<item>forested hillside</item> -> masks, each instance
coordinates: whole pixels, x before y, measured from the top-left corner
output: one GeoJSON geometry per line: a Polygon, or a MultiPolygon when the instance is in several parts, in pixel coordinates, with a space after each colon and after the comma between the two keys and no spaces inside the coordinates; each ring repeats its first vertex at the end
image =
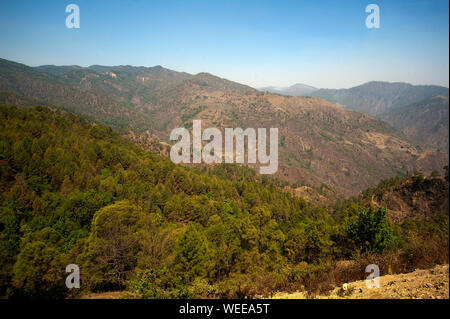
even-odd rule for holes
{"type": "Polygon", "coordinates": [[[382,269],[404,270],[422,263],[432,264],[448,260],[448,214],[437,213],[430,219],[405,220],[400,224],[393,224],[386,215],[386,209],[368,209],[358,202],[343,204],[330,213],[324,208],[312,205],[277,188],[276,181],[259,178],[247,168],[229,165],[209,169],[180,167],[157,155],[146,152],[107,127],[93,124],[74,114],[41,107],[26,108],[1,106],[0,115],[0,296],[9,298],[22,297],[58,298],[71,297],[91,291],[125,290],[129,297],[153,298],[208,297],[248,297],[270,293],[277,290],[304,288],[314,291],[327,284],[362,274],[367,260],[376,260],[382,269]],[[74,263],[81,268],[81,289],[69,291],[65,286],[65,266],[74,263]],[[360,263],[351,275],[333,272],[335,261],[351,258],[360,263]]]}
{"type": "Polygon", "coordinates": [[[0,93],[0,103],[14,105],[42,104],[87,116],[90,120],[110,126],[117,131],[139,139],[148,137],[153,141],[172,143],[169,139],[171,130],[178,127],[191,128],[193,119],[202,119],[202,127],[228,128],[267,128],[274,127],[279,129],[279,166],[276,176],[293,184],[298,188],[305,186],[329,200],[339,197],[356,195],[366,188],[375,186],[381,180],[411,171],[420,170],[429,173],[434,170],[440,170],[448,161],[448,150],[426,150],[411,143],[405,135],[395,130],[383,121],[361,113],[344,109],[319,98],[284,96],[260,92],[247,86],[205,73],[191,74],[169,70],[162,67],[104,66],[95,65],[85,68],[74,66],[43,66],[35,68],[0,59],[0,93]]]}
{"type": "MultiPolygon", "coordinates": [[[[69,81],[63,77],[59,77],[50,73],[40,72],[30,67],[0,58],[0,103],[15,105],[18,99],[24,100],[28,103],[20,103],[20,105],[30,105],[29,101],[38,101],[40,105],[45,105],[77,113],[87,117],[92,120],[108,125],[118,130],[135,130],[140,131],[149,129],[153,123],[150,117],[135,109],[128,104],[113,99],[112,96],[105,95],[100,92],[83,90],[75,86],[71,86],[69,81]]],[[[81,76],[80,81],[89,77],[94,77],[97,81],[101,83],[102,79],[97,79],[99,74],[83,74],[83,71],[73,71],[74,76],[81,76]]],[[[64,66],[63,70],[68,70],[64,66]]]]}

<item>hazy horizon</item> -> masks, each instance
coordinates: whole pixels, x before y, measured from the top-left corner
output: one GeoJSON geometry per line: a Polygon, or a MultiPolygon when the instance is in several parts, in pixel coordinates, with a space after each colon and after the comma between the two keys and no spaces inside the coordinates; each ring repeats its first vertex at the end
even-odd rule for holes
{"type": "Polygon", "coordinates": [[[37,2],[11,1],[0,2],[0,27],[8,32],[0,34],[0,51],[3,58],[32,66],[51,64],[88,66],[93,64],[147,66],[161,65],[172,70],[194,74],[205,72],[256,88],[271,86],[286,87],[299,83],[321,88],[349,88],[371,81],[404,82],[416,85],[432,85],[449,86],[448,1],[413,1],[406,3],[402,1],[376,1],[380,8],[380,29],[368,29],[365,25],[367,1],[305,1],[301,2],[237,1],[218,2],[196,1],[186,2],[180,1],[154,2],[137,0],[130,3],[80,0],[74,2],[80,7],[81,29],[68,29],[65,25],[67,4],[60,1],[37,2]]]}
{"type": "MultiPolygon", "coordinates": [[[[350,87],[338,87],[334,88],[324,87],[318,87],[311,85],[307,83],[296,82],[285,86],[269,85],[263,86],[254,86],[233,80],[233,79],[224,78],[224,79],[243,84],[247,85],[256,89],[260,89],[270,87],[278,89],[287,88],[299,84],[313,87],[319,89],[348,89],[352,87],[359,86],[365,84],[369,82],[375,82],[398,83],[404,83],[413,85],[434,86],[441,86],[446,88],[450,88],[448,86],[435,84],[422,84],[424,83],[415,84],[404,81],[395,81],[375,80],[371,80],[361,83],[355,85],[350,87]]],[[[182,70],[174,70],[163,65],[158,64],[149,66],[139,65],[124,64],[116,65],[105,65],[96,63],[86,66],[75,64],[58,65],[52,64],[31,65],[27,65],[34,68],[44,66],[67,67],[73,66],[77,67],[88,68],[94,66],[118,67],[121,66],[129,66],[139,68],[139,67],[152,68],[158,66],[174,71],[182,73],[182,72],[187,73],[194,75],[200,73],[209,73],[215,76],[220,76],[206,71],[201,71],[196,73],[192,73],[186,72],[182,70]]],[[[22,62],[14,61],[13,62],[21,63],[22,62]]]]}

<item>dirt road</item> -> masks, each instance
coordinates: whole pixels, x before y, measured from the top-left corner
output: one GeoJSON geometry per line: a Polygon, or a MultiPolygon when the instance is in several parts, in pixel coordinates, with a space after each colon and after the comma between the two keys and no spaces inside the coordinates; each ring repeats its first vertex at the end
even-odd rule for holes
{"type": "MultiPolygon", "coordinates": [[[[419,270],[410,273],[402,274],[380,276],[380,288],[367,288],[365,280],[348,283],[345,287],[338,287],[331,291],[325,295],[316,296],[315,298],[322,299],[442,299],[449,298],[449,265],[440,265],[431,269],[419,270]]],[[[307,298],[307,294],[300,292],[294,293],[278,293],[272,298],[281,299],[303,299],[307,298]]]]}

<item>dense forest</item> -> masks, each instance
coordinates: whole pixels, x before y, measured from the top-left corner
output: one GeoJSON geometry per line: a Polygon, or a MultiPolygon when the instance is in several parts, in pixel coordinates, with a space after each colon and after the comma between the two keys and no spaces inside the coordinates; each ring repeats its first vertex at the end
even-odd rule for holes
{"type": "MultiPolygon", "coordinates": [[[[178,166],[164,158],[140,148],[108,127],[94,124],[75,114],[42,107],[27,108],[3,106],[0,111],[0,296],[4,298],[73,298],[89,292],[123,290],[128,298],[241,298],[263,296],[281,290],[305,289],[313,293],[353,279],[364,279],[364,267],[369,263],[378,263],[382,273],[410,270],[448,261],[448,212],[437,212],[428,218],[408,218],[394,224],[387,215],[387,208],[374,208],[367,205],[362,197],[341,202],[331,209],[313,205],[280,189],[275,180],[259,177],[250,169],[236,165],[221,165],[211,168],[178,166]],[[78,264],[81,272],[81,288],[69,290],[65,285],[67,264],[78,264]],[[345,269],[339,266],[341,260],[352,260],[352,266],[345,269]]],[[[430,178],[443,179],[436,176],[416,179],[419,184],[430,178]]]]}

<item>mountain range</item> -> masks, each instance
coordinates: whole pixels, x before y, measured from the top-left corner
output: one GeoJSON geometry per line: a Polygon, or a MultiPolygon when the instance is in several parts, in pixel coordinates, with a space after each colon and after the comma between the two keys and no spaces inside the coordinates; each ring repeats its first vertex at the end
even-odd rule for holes
{"type": "Polygon", "coordinates": [[[382,114],[379,117],[384,120],[395,128],[401,131],[412,140],[426,147],[434,147],[449,151],[449,96],[448,95],[436,95],[419,102],[392,110],[382,114]]]}
{"type": "Polygon", "coordinates": [[[448,95],[448,88],[431,85],[413,85],[406,83],[395,82],[397,83],[372,81],[349,89],[321,89],[314,92],[313,96],[323,98],[334,103],[339,103],[347,108],[368,114],[374,116],[379,116],[387,112],[419,102],[437,95],[448,95]]]}
{"type": "Polygon", "coordinates": [[[266,91],[272,93],[280,94],[284,95],[303,96],[307,96],[318,90],[318,88],[304,84],[298,83],[288,87],[278,87],[272,86],[259,88],[260,91],[266,91]]]}
{"type": "Polygon", "coordinates": [[[387,122],[407,136],[411,141],[420,145],[424,148],[440,148],[448,150],[449,146],[448,142],[449,138],[448,129],[449,105],[448,101],[449,91],[446,87],[431,85],[413,85],[406,83],[373,81],[347,89],[318,89],[302,84],[298,84],[285,88],[266,87],[259,90],[285,95],[310,96],[322,98],[332,103],[338,104],[346,108],[377,117],[387,122]]]}
{"type": "MultiPolygon", "coordinates": [[[[377,184],[380,180],[410,171],[421,170],[428,172],[441,169],[448,161],[448,149],[425,148],[412,142],[410,138],[384,121],[363,113],[363,109],[349,110],[325,100],[339,95],[327,91],[329,95],[323,94],[323,89],[312,92],[322,97],[286,96],[265,92],[206,73],[192,74],[174,71],[161,67],[106,66],[94,65],[89,67],[69,66],[42,66],[34,68],[6,60],[0,60],[0,104],[32,105],[41,104],[81,114],[92,121],[109,125],[123,134],[148,138],[153,141],[169,142],[170,130],[182,126],[191,128],[193,119],[202,119],[202,127],[217,127],[222,130],[227,127],[279,127],[279,169],[276,176],[289,182],[292,188],[306,187],[324,196],[352,195],[377,184]]],[[[392,102],[382,111],[416,101],[407,94],[422,99],[445,93],[441,87],[424,88],[420,87],[416,93],[388,94],[392,102]]],[[[371,103],[378,106],[374,97],[371,103]]],[[[410,92],[416,91],[408,86],[410,92]]]]}

